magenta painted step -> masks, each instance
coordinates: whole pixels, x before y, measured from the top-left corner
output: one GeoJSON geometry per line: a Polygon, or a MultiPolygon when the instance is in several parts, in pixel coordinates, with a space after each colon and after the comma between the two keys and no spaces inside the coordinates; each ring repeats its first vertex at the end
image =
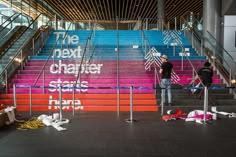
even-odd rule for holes
{"type": "MultiPolygon", "coordinates": [[[[128,61],[120,61],[119,64],[120,67],[134,67],[138,66],[141,67],[143,66],[144,68],[145,61],[139,60],[130,60],[128,61]]],[[[101,61],[95,61],[89,64],[93,64],[100,65],[103,67],[107,67],[105,66],[112,67],[116,67],[117,65],[117,61],[115,60],[105,60],[101,61]]],[[[54,64],[58,65],[59,63],[64,65],[64,64],[68,65],[69,64],[80,64],[80,62],[71,60],[65,60],[61,61],[57,61],[53,62],[54,61],[50,61],[45,65],[48,66],[52,66],[54,64]]],[[[28,66],[40,66],[42,68],[43,64],[44,66],[45,61],[30,61],[25,65],[28,66]]],[[[195,67],[202,67],[205,61],[192,61],[192,63],[194,66],[195,67]]],[[[174,66],[175,67],[180,67],[182,66],[182,62],[180,61],[173,61],[171,62],[174,66]]],[[[186,62],[183,62],[183,66],[186,67],[191,67],[191,65],[188,61],[184,61],[186,62]]]]}
{"type": "MultiPolygon", "coordinates": [[[[120,78],[119,81],[121,83],[135,83],[139,84],[144,83],[153,83],[155,79],[154,78],[154,77],[147,79],[149,78],[135,77],[137,78],[132,77],[134,78],[120,78]]],[[[81,81],[88,81],[90,83],[117,83],[117,81],[115,77],[113,78],[103,78],[103,76],[99,76],[101,77],[91,78],[93,77],[85,79],[82,78],[81,81]]],[[[29,75],[28,78],[29,79],[18,79],[18,78],[13,80],[13,83],[18,83],[33,84],[36,80],[36,78],[32,79],[29,75]]],[[[66,81],[73,82],[74,80],[74,83],[76,79],[75,77],[67,78],[57,78],[53,79],[49,78],[49,80],[46,76],[45,81],[45,83],[48,83],[52,81],[57,81],[59,80],[63,82],[66,81]]],[[[179,80],[184,81],[192,80],[192,76],[181,76],[180,75],[179,80]]],[[[220,80],[218,76],[216,75],[212,77],[214,78],[212,79],[216,80],[220,80]]],[[[43,79],[40,79],[36,82],[41,83],[43,82],[43,79]]]]}
{"type": "MultiPolygon", "coordinates": [[[[119,70],[121,70],[126,69],[124,70],[130,69],[128,70],[132,69],[136,70],[135,69],[145,70],[144,67],[144,65],[136,65],[135,67],[131,67],[128,65],[126,66],[120,66],[119,70]]],[[[34,66],[36,65],[33,65],[29,66],[25,66],[24,70],[37,70],[41,71],[42,69],[42,65],[40,65],[34,66]]],[[[184,66],[182,70],[182,66],[174,66],[174,70],[176,71],[187,70],[191,70],[191,71],[194,69],[190,66],[184,66]]],[[[116,64],[115,66],[111,66],[110,64],[110,66],[105,68],[105,69],[103,67],[103,70],[106,70],[116,69],[116,64]]],[[[196,70],[201,68],[203,66],[195,66],[195,68],[196,70]]],[[[50,66],[46,66],[45,69],[50,69],[50,66]]],[[[151,68],[152,71],[155,68],[151,68]]],[[[159,69],[158,67],[157,69],[159,69]]],[[[147,69],[146,71],[148,71],[147,69]]]]}
{"type": "MultiPolygon", "coordinates": [[[[154,75],[154,71],[141,71],[137,69],[137,71],[127,70],[122,70],[124,71],[120,70],[119,73],[121,75],[131,74],[134,75],[144,75],[149,74],[154,75]]],[[[111,74],[116,75],[117,73],[117,71],[115,70],[104,70],[99,73],[100,74],[94,73],[96,74],[89,74],[92,75],[113,75],[111,74]]],[[[186,70],[176,71],[175,69],[175,73],[179,75],[190,75],[188,74],[192,75],[192,70],[186,70]]],[[[19,73],[21,74],[38,74],[41,72],[37,70],[24,70],[19,73]]],[[[54,75],[76,75],[73,73],[69,74],[67,73],[65,74],[62,70],[60,74],[56,73],[54,75]]],[[[52,72],[48,70],[45,70],[45,74],[48,75],[52,74],[52,72]]],[[[214,75],[216,74],[216,71],[213,71],[214,75]]],[[[82,75],[84,75],[84,72],[82,72],[82,75]]]]}
{"type": "MultiPolygon", "coordinates": [[[[89,78],[96,79],[116,79],[117,77],[117,75],[104,75],[106,76],[102,75],[103,76],[99,75],[83,75],[81,76],[82,80],[83,78],[85,79],[89,78]]],[[[150,79],[155,77],[151,75],[141,75],[137,76],[133,75],[122,75],[118,77],[121,79],[150,79]]],[[[59,75],[61,76],[55,75],[48,75],[44,77],[48,79],[53,79],[62,78],[69,79],[71,78],[76,79],[76,76],[72,75],[59,75]]],[[[17,78],[22,79],[26,79],[30,78],[32,79],[36,79],[38,75],[28,74],[17,74],[17,78]]],[[[40,76],[40,79],[44,78],[42,77],[44,76],[40,76]]]]}
{"type": "MultiPolygon", "coordinates": [[[[88,81],[86,84],[83,80],[82,82],[82,86],[89,87],[93,87],[97,88],[102,87],[114,87],[117,85],[114,81],[114,83],[106,83],[104,82],[92,83],[88,81]]],[[[142,86],[152,88],[154,81],[152,83],[151,81],[147,82],[133,83],[135,82],[126,82],[122,83],[122,81],[120,81],[120,85],[123,86],[142,86]]],[[[67,80],[66,83],[59,83],[55,81],[54,83],[52,82],[45,82],[45,84],[41,83],[43,82],[38,82],[37,81],[36,86],[44,86],[42,85],[48,86],[52,86],[54,87],[62,85],[63,86],[68,86],[70,87],[74,85],[74,82],[70,82],[69,84],[67,80]]],[[[24,87],[33,86],[34,84],[35,83],[25,82],[23,83],[16,83],[14,84],[18,87],[24,87]]],[[[185,84],[189,84],[191,81],[191,79],[187,80],[178,80],[177,82],[173,80],[171,81],[174,83],[185,84]]],[[[222,84],[222,80],[218,79],[214,79],[213,82],[213,84],[222,84]]],[[[9,86],[12,86],[10,83],[9,86]]]]}
{"type": "MultiPolygon", "coordinates": [[[[94,60],[96,61],[92,61],[91,63],[95,63],[95,64],[99,63],[106,62],[110,64],[114,63],[115,64],[118,62],[115,60],[94,60]]],[[[128,60],[130,61],[124,60],[120,60],[119,63],[128,63],[126,62],[133,63],[140,63],[140,62],[144,63],[147,61],[143,60],[128,60]]],[[[30,61],[26,64],[39,63],[44,64],[45,62],[45,60],[28,60],[30,61]]],[[[69,63],[67,64],[78,63],[79,65],[80,61],[81,60],[63,60],[63,63],[69,63]]],[[[203,60],[192,60],[191,63],[194,64],[198,64],[203,65],[205,61],[203,60]]],[[[183,62],[180,60],[172,60],[170,61],[173,65],[174,64],[178,65],[177,64],[181,65],[182,63],[183,62]]],[[[189,61],[185,59],[183,63],[186,64],[190,65],[189,61]]],[[[53,60],[49,60],[48,63],[51,64],[53,63],[53,60]]],[[[59,61],[57,60],[55,60],[54,63],[59,61]]]]}
{"type": "MultiPolygon", "coordinates": [[[[93,94],[100,93],[100,94],[107,93],[117,93],[117,89],[89,89],[86,91],[81,91],[81,93],[89,93],[93,94]]],[[[154,93],[154,90],[152,89],[133,89],[133,93],[154,93]]],[[[28,93],[30,92],[29,88],[16,88],[16,93],[20,94],[21,93],[28,93]]],[[[43,88],[34,88],[30,91],[33,93],[38,94],[43,93],[43,88]]],[[[57,90],[53,91],[53,92],[48,89],[44,89],[44,92],[47,93],[59,93],[59,91],[57,90]]],[[[126,88],[128,89],[120,89],[120,93],[130,93],[130,89],[126,88]]],[[[72,93],[71,89],[70,91],[66,90],[68,91],[63,91],[63,93],[72,93]]],[[[13,93],[13,88],[10,88],[9,91],[9,93],[13,93]]],[[[74,93],[79,93],[79,89],[76,89],[78,90],[74,93]]]]}
{"type": "MultiPolygon", "coordinates": [[[[115,88],[117,85],[115,83],[111,84],[84,84],[85,83],[81,84],[81,87],[88,88],[115,88]]],[[[127,83],[123,83],[119,85],[122,86],[126,86],[124,87],[128,86],[126,87],[134,86],[143,87],[152,88],[153,86],[153,84],[145,84],[147,83],[139,84],[127,83]]],[[[67,87],[73,87],[73,83],[66,83],[62,84],[54,83],[56,84],[51,83],[51,87],[55,87],[55,88],[60,86],[67,87]]],[[[32,86],[28,83],[24,84],[16,84],[16,87],[19,88],[24,88],[30,86],[32,86]]],[[[38,83],[37,86],[41,86],[43,85],[42,83],[38,83]]],[[[49,84],[45,84],[45,86],[49,88],[50,85],[49,84]]],[[[79,87],[79,85],[76,86],[79,87]]]]}
{"type": "MultiPolygon", "coordinates": [[[[153,83],[154,81],[154,79],[120,79],[119,82],[122,83],[135,83],[139,84],[146,83],[153,83]]],[[[102,79],[81,79],[81,81],[88,81],[90,83],[102,83],[100,84],[105,83],[103,84],[112,83],[117,83],[117,80],[115,79],[104,79],[100,78],[102,79]]],[[[28,83],[32,84],[37,80],[33,79],[14,79],[13,83],[28,83]]],[[[73,78],[74,79],[61,79],[59,80],[63,82],[66,81],[73,82],[77,81],[73,78]]],[[[60,79],[45,79],[45,83],[48,83],[52,81],[57,81],[60,79]]],[[[41,79],[36,82],[41,82],[42,84],[43,80],[41,79]]]]}

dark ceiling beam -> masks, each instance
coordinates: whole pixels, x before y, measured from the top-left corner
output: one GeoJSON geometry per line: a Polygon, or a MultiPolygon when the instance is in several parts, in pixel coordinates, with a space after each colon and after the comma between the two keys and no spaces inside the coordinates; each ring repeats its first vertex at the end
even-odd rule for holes
{"type": "MultiPolygon", "coordinates": [[[[54,17],[54,14],[49,11],[46,11],[44,7],[46,6],[44,3],[42,7],[41,1],[45,2],[53,9],[65,19],[70,20],[82,20],[87,21],[96,19],[99,21],[109,21],[114,22],[117,16],[119,17],[119,21],[134,20],[138,20],[139,17],[143,19],[148,18],[148,21],[155,24],[157,22],[157,18],[158,8],[157,9],[158,0],[147,0],[149,1],[141,0],[21,0],[28,3],[34,8],[38,10],[42,10],[46,14],[51,17],[54,17]],[[39,2],[38,4],[35,2],[39,2]]],[[[166,5],[165,9],[166,13],[166,18],[173,20],[175,16],[177,19],[188,11],[192,11],[200,16],[202,15],[203,0],[166,0],[166,5]]]]}
{"type": "Polygon", "coordinates": [[[75,3],[76,8],[77,6],[77,11],[80,13],[81,17],[80,19],[84,19],[84,18],[88,19],[89,15],[86,13],[88,12],[86,12],[82,9],[83,7],[81,5],[80,0],[76,0],[74,1],[75,3]]]}
{"type": "Polygon", "coordinates": [[[125,5],[125,1],[123,0],[122,3],[122,9],[120,10],[121,12],[121,17],[124,21],[125,13],[125,7],[126,9],[125,5]]]}
{"type": "Polygon", "coordinates": [[[135,6],[136,8],[135,4],[135,0],[131,0],[131,5],[130,3],[129,8],[128,19],[135,20],[131,18],[133,16],[134,12],[133,13],[135,6]]]}
{"type": "Polygon", "coordinates": [[[96,9],[98,7],[96,4],[97,7],[95,7],[93,1],[91,0],[87,0],[87,4],[89,9],[90,9],[90,14],[91,12],[94,16],[93,20],[94,18],[94,20],[97,19],[101,19],[100,15],[99,14],[96,9]],[[90,4],[91,1],[91,6],[90,4]]]}
{"type": "Polygon", "coordinates": [[[144,11],[147,10],[142,8],[146,8],[148,3],[146,2],[144,6],[143,5],[141,10],[140,8],[141,12],[139,15],[139,17],[145,18],[143,17],[145,17],[144,14],[145,14],[144,11]]]}
{"type": "Polygon", "coordinates": [[[112,20],[111,10],[110,7],[109,0],[106,0],[108,7],[107,5],[109,16],[109,18],[107,19],[112,20]]]}
{"type": "Polygon", "coordinates": [[[134,15],[133,13],[132,19],[138,19],[139,16],[137,15],[138,9],[139,11],[141,7],[140,4],[140,0],[135,4],[136,9],[135,7],[134,15]]]}
{"type": "Polygon", "coordinates": [[[104,13],[105,11],[104,16],[105,16],[104,20],[108,20],[109,18],[108,19],[107,7],[105,5],[105,0],[103,0],[103,4],[101,4],[101,9],[103,10],[104,7],[104,13]]]}
{"type": "Polygon", "coordinates": [[[60,2],[63,4],[65,12],[67,12],[67,14],[65,14],[67,17],[66,21],[67,20],[72,20],[76,18],[76,16],[74,12],[73,10],[72,12],[72,6],[71,8],[70,3],[67,2],[69,1],[66,2],[63,0],[60,2]]]}
{"type": "Polygon", "coordinates": [[[82,8],[83,7],[84,7],[86,12],[87,12],[90,20],[93,20],[97,17],[93,16],[95,15],[93,11],[89,8],[87,4],[88,2],[88,0],[81,0],[81,4],[83,4],[82,8]]]}
{"type": "Polygon", "coordinates": [[[98,7],[97,5],[98,9],[98,10],[101,14],[102,19],[106,20],[106,15],[105,17],[104,10],[107,9],[103,7],[101,0],[99,0],[98,7]]]}

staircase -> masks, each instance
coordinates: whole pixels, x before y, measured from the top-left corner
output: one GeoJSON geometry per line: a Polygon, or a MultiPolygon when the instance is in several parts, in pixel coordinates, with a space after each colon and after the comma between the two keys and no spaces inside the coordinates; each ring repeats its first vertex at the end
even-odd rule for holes
{"type": "MultiPolygon", "coordinates": [[[[51,58],[45,66],[45,84],[43,84],[43,76],[41,76],[34,88],[33,85],[45,62],[56,40],[57,31],[55,31],[49,38],[41,52],[41,53],[36,56],[31,56],[29,61],[25,65],[24,70],[19,70],[17,74],[10,85],[9,93],[2,95],[1,103],[13,105],[14,104],[13,97],[13,84],[16,84],[16,99],[17,109],[22,111],[29,110],[30,108],[29,104],[32,104],[32,111],[38,111],[59,110],[59,87],[62,86],[62,101],[63,109],[68,111],[73,109],[85,111],[115,111],[119,108],[120,111],[130,111],[130,95],[131,85],[133,88],[133,111],[156,111],[158,110],[155,92],[153,88],[153,73],[151,74],[144,69],[144,62],[142,48],[133,49],[133,45],[140,45],[141,38],[138,31],[119,31],[119,40],[120,44],[119,55],[119,61],[117,61],[116,40],[116,31],[97,31],[94,40],[95,51],[87,53],[86,58],[93,53],[90,63],[83,63],[81,72],[80,83],[77,85],[73,96],[73,86],[76,81],[77,76],[76,75],[80,65],[80,61],[82,53],[79,49],[83,50],[86,40],[90,33],[89,31],[74,31],[68,32],[70,36],[78,36],[79,44],[75,45],[70,45],[61,51],[57,49],[55,53],[54,62],[51,58]],[[119,79],[119,84],[117,84],[117,76],[119,79]],[[75,48],[79,51],[74,52],[75,48]],[[117,65],[119,64],[118,72],[117,69],[117,65]],[[118,88],[120,95],[117,94],[118,88]],[[69,49],[73,49],[72,51],[68,51],[69,49]],[[45,85],[45,89],[41,87],[45,85]],[[30,92],[33,94],[30,96],[30,92]]],[[[58,48],[60,47],[59,43],[58,48]]]]}
{"type": "MultiPolygon", "coordinates": [[[[30,103],[33,111],[58,111],[61,103],[64,111],[70,111],[74,109],[77,111],[118,111],[130,111],[130,91],[132,91],[133,107],[133,111],[157,111],[160,103],[160,90],[155,94],[154,84],[155,80],[153,67],[145,71],[145,64],[144,53],[141,47],[142,39],[139,31],[101,31],[96,31],[92,41],[93,45],[86,54],[85,58],[90,61],[80,65],[85,43],[90,34],[90,31],[69,31],[70,38],[67,38],[62,45],[59,42],[54,53],[54,60],[51,56],[45,67],[44,75],[41,75],[35,86],[33,86],[55,43],[58,34],[66,31],[54,31],[48,39],[41,51],[37,56],[31,56],[23,70],[19,70],[17,74],[9,85],[9,93],[1,95],[0,103],[10,105],[14,105],[13,93],[14,91],[13,85],[15,85],[16,99],[17,110],[26,111],[30,110],[30,103]],[[75,88],[73,88],[77,78],[77,71],[81,65],[80,80],[75,88]],[[62,100],[60,103],[60,88],[61,86],[61,92],[62,100]],[[119,43],[119,52],[116,48],[117,43],[119,43]],[[63,46],[63,50],[59,49],[63,46]],[[92,47],[95,47],[94,51],[92,47]]],[[[170,61],[174,66],[174,70],[178,78],[178,82],[173,82],[172,91],[174,107],[189,107],[194,108],[199,107],[203,107],[203,100],[196,99],[196,95],[191,94],[188,90],[183,90],[183,86],[187,87],[192,78],[193,71],[188,60],[185,56],[181,57],[182,49],[177,46],[175,47],[163,45],[163,37],[160,31],[145,31],[149,39],[152,47],[156,49],[159,53],[168,55],[170,61]]],[[[228,89],[209,91],[211,95],[215,98],[217,105],[222,106],[226,105],[230,106],[235,101],[232,95],[228,93],[228,89]]],[[[187,40],[181,35],[184,40],[182,40],[184,46],[189,49],[189,57],[197,70],[205,63],[205,57],[198,55],[187,40]]],[[[213,84],[219,86],[224,86],[218,74],[214,71],[214,80],[213,84]]]]}

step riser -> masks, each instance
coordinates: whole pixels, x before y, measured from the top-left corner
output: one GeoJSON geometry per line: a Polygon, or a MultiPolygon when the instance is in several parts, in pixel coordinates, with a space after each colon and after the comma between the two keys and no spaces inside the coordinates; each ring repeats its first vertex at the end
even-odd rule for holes
{"type": "MultiPolygon", "coordinates": [[[[63,111],[73,111],[73,103],[75,104],[75,111],[117,111],[117,94],[74,94],[74,103],[73,100],[73,94],[62,94],[62,107],[63,111]]],[[[58,111],[60,108],[60,103],[59,94],[32,94],[32,97],[28,94],[16,94],[16,104],[17,110],[22,111],[30,111],[30,103],[33,111],[58,111]],[[30,98],[32,98],[31,100],[30,102],[30,98]]],[[[156,103],[155,94],[133,94],[133,111],[157,111],[158,109],[156,103]]],[[[120,111],[130,111],[130,94],[121,94],[119,103],[120,107],[120,111]]],[[[7,104],[12,106],[14,105],[13,94],[1,94],[0,104],[7,104]]]]}
{"type": "MultiPolygon", "coordinates": [[[[77,107],[75,111],[117,111],[117,106],[85,106],[83,107],[77,107]]],[[[152,106],[148,107],[144,106],[134,106],[133,109],[133,111],[154,111],[154,112],[158,111],[158,107],[156,106],[152,106]]],[[[49,109],[49,108],[45,106],[46,107],[32,107],[32,111],[50,111],[59,112],[59,107],[49,109]]],[[[16,110],[21,111],[29,111],[30,109],[31,108],[27,106],[23,107],[20,107],[20,106],[16,108],[18,109],[16,110]]],[[[130,111],[130,107],[128,106],[121,106],[119,110],[122,111],[130,111]]],[[[73,108],[71,107],[67,108],[64,108],[63,111],[71,111],[72,113],[73,108]]]]}
{"type": "MultiPolygon", "coordinates": [[[[108,79],[104,78],[100,77],[102,78],[95,78],[97,79],[89,78],[85,80],[86,79],[81,79],[81,81],[88,81],[90,85],[91,84],[101,84],[106,83],[104,84],[115,83],[116,85],[117,81],[116,79],[108,79]]],[[[129,83],[146,84],[152,83],[150,84],[152,84],[156,81],[153,79],[140,79],[136,78],[138,79],[119,79],[119,83],[124,84],[129,83]]],[[[35,82],[37,80],[35,79],[15,79],[14,82],[15,83],[31,84],[35,82]]],[[[180,77],[179,80],[182,82],[190,82],[192,79],[192,77],[183,77],[185,78],[180,77]]],[[[74,81],[75,83],[75,78],[67,78],[63,79],[59,79],[63,82],[66,81],[72,82],[74,81]]],[[[46,78],[45,81],[47,84],[51,82],[56,80],[46,78]]],[[[42,83],[43,81],[43,79],[39,79],[38,82],[38,83],[42,83]]],[[[214,80],[215,81],[221,81],[221,80],[215,77],[214,80]]]]}
{"type": "MultiPolygon", "coordinates": [[[[89,93],[93,94],[100,93],[100,94],[104,93],[108,94],[109,93],[117,93],[117,89],[85,89],[80,91],[82,92],[80,93],[89,93]]],[[[150,89],[142,90],[135,89],[134,88],[133,93],[154,93],[154,90],[150,89]]],[[[22,89],[16,88],[16,93],[28,93],[31,91],[27,88],[24,88],[22,89]]],[[[36,89],[32,89],[32,93],[39,94],[43,94],[43,90],[42,88],[38,89],[40,88],[36,89]]],[[[53,89],[53,92],[48,90],[49,89],[45,89],[44,92],[47,93],[53,93],[51,94],[59,93],[59,90],[57,89],[53,89]]],[[[126,94],[130,93],[130,89],[120,89],[120,93],[128,93],[126,94]]],[[[68,93],[72,94],[72,89],[66,89],[61,91],[64,93],[68,93]]],[[[13,89],[11,87],[9,90],[9,93],[13,93],[13,89]]],[[[80,88],[79,90],[78,88],[76,92],[79,92],[80,88]]]]}

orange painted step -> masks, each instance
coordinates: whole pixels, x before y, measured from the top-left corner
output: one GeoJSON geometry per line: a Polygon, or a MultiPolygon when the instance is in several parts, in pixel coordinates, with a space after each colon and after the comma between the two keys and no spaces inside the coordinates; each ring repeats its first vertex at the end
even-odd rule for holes
{"type": "MultiPolygon", "coordinates": [[[[76,109],[75,111],[117,111],[117,106],[83,106],[83,108],[76,109]]],[[[134,106],[133,109],[133,111],[158,111],[158,106],[134,106]]],[[[59,111],[59,108],[54,109],[53,106],[50,110],[48,107],[44,106],[33,106],[32,109],[32,111],[50,111],[48,110],[55,111],[59,111]]],[[[17,111],[28,111],[31,109],[28,107],[17,107],[17,111]]],[[[130,107],[128,106],[120,106],[120,111],[130,111],[130,107]]],[[[63,111],[72,111],[72,107],[68,108],[64,108],[63,111]]]]}
{"type": "MultiPolygon", "coordinates": [[[[99,99],[95,100],[89,99],[87,100],[79,100],[81,104],[86,105],[115,105],[117,104],[117,100],[113,99],[109,100],[106,99],[102,100],[99,99]]],[[[49,101],[51,101],[51,103],[59,103],[59,100],[53,100],[37,99],[33,99],[31,103],[33,105],[40,105],[49,104],[49,101]]],[[[134,99],[133,102],[134,105],[140,104],[145,105],[154,105],[156,104],[156,100],[140,100],[134,99]]],[[[21,105],[30,104],[30,100],[29,99],[25,100],[17,99],[16,102],[17,105],[21,105]]],[[[10,99],[12,100],[0,100],[0,103],[3,104],[14,104],[14,100],[10,99]]],[[[130,104],[130,100],[128,99],[126,100],[120,100],[120,104],[123,105],[128,105],[130,104]]],[[[71,100],[62,100],[62,103],[65,104],[71,104],[74,102],[71,100]]],[[[77,101],[76,99],[75,102],[77,101]]]]}

